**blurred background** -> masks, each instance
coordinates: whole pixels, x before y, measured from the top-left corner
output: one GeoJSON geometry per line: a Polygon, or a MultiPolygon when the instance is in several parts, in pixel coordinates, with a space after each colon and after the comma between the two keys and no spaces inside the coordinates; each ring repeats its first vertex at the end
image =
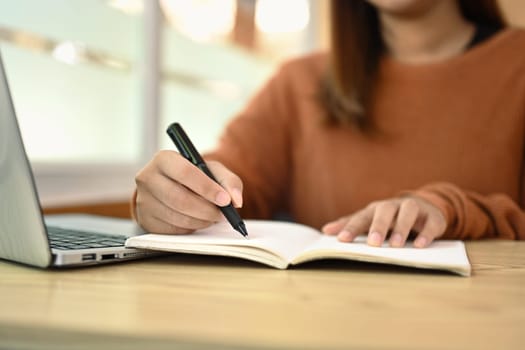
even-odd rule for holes
{"type": "MultiPolygon", "coordinates": [[[[79,210],[119,216],[129,216],[127,203],[133,190],[135,173],[161,148],[174,148],[164,131],[167,125],[176,120],[182,124],[202,152],[212,148],[226,123],[237,114],[247,101],[284,60],[316,50],[325,50],[328,46],[328,22],[329,0],[40,0],[0,0],[0,47],[23,137],[36,177],[37,185],[46,213],[79,210]]],[[[525,27],[525,0],[502,0],[501,5],[510,23],[525,27]]]]}

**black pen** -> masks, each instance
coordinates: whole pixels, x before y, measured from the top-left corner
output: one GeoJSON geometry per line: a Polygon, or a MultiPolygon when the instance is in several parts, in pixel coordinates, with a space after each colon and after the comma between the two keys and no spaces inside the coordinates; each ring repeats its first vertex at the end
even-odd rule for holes
{"type": "MultiPolygon", "coordinates": [[[[213,180],[218,183],[218,182],[207,166],[202,158],[179,123],[172,123],[166,131],[174,143],[181,155],[197,167],[213,180]]],[[[236,231],[240,232],[245,237],[249,236],[245,225],[241,217],[231,203],[230,204],[219,208],[228,221],[236,231]]]]}

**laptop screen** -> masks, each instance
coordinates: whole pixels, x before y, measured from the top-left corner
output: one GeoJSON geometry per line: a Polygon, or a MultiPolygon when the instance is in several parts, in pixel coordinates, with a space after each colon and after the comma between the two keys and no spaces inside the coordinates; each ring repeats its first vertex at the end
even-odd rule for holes
{"type": "Polygon", "coordinates": [[[0,258],[43,267],[49,266],[51,262],[51,252],[49,247],[47,234],[43,222],[42,214],[30,166],[27,158],[11,98],[3,61],[0,55],[0,258]]]}

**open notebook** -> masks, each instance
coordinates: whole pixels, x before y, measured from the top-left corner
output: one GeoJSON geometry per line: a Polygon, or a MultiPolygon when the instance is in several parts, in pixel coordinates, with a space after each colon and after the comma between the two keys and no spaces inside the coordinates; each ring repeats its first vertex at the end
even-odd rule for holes
{"type": "Polygon", "coordinates": [[[427,249],[414,248],[410,242],[403,248],[391,248],[386,244],[382,247],[372,247],[366,244],[366,236],[360,236],[352,243],[340,243],[335,236],[327,236],[310,227],[294,223],[270,221],[245,220],[249,234],[249,239],[242,237],[227,222],[217,224],[189,235],[171,235],[147,234],[129,238],[126,242],[127,247],[184,253],[229,256],[250,260],[284,270],[290,265],[295,265],[309,261],[333,258],[399,265],[428,269],[447,270],[463,276],[470,276],[471,268],[463,241],[435,241],[427,249]]]}

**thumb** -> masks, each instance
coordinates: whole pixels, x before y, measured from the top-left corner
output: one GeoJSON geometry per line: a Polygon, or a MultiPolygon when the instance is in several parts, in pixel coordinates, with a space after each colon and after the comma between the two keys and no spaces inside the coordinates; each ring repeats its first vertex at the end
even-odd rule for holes
{"type": "Polygon", "coordinates": [[[218,182],[231,196],[233,205],[238,208],[242,207],[243,202],[242,193],[243,189],[243,185],[242,181],[239,176],[235,174],[227,168],[221,163],[216,161],[207,161],[206,163],[218,182]]]}

